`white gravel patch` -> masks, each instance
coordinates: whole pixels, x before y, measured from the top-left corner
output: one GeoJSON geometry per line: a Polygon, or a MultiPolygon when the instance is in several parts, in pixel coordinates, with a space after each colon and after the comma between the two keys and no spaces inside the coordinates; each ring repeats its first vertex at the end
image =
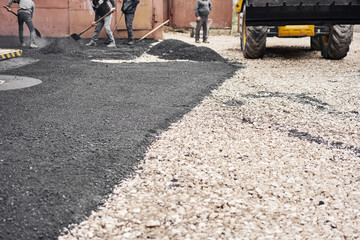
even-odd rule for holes
{"type": "Polygon", "coordinates": [[[143,53],[141,56],[135,59],[131,60],[126,60],[108,59],[95,59],[91,60],[92,62],[105,63],[111,63],[115,64],[124,63],[134,63],[153,62],[168,62],[165,60],[161,59],[156,56],[150,55],[146,53],[143,53]]]}
{"type": "MultiPolygon", "coordinates": [[[[360,238],[360,43],[360,33],[355,33],[350,52],[344,60],[336,61],[322,59],[320,53],[310,51],[310,39],[288,39],[268,38],[267,51],[264,59],[248,60],[243,58],[239,48],[239,39],[232,36],[215,36],[210,38],[211,44],[199,44],[211,47],[227,59],[245,63],[246,68],[239,71],[178,122],[171,125],[170,129],[159,136],[156,142],[151,146],[133,178],[127,179],[117,186],[105,205],[95,212],[79,225],[70,226],[71,231],[58,239],[356,239],[360,238]]],[[[194,39],[185,34],[166,34],[165,38],[175,38],[192,43],[194,39]]]]}

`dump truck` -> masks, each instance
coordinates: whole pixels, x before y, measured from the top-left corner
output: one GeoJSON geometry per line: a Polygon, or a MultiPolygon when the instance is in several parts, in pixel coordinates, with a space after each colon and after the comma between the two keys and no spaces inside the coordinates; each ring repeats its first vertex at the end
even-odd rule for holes
{"type": "Polygon", "coordinates": [[[266,37],[279,37],[283,38],[296,37],[310,37],[310,43],[311,49],[321,51],[322,56],[327,59],[342,59],[347,55],[353,36],[353,24],[360,24],[360,0],[241,0],[236,4],[235,8],[240,17],[240,35],[241,49],[245,58],[254,59],[263,57],[266,49],[266,37]]]}

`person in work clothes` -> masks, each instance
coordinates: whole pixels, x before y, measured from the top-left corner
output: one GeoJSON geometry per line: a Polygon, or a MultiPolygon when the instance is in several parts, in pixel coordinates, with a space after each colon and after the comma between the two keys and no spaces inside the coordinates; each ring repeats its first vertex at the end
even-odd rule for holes
{"type": "Polygon", "coordinates": [[[134,43],[133,32],[132,27],[135,13],[138,3],[139,5],[140,0],[123,0],[122,11],[125,15],[125,21],[128,34],[128,43],[129,45],[133,45],[134,43]]]}
{"type": "Polygon", "coordinates": [[[23,30],[23,26],[25,22],[28,27],[30,32],[30,48],[38,48],[38,47],[35,43],[35,28],[33,23],[32,20],[34,13],[35,9],[35,5],[33,1],[31,0],[9,0],[7,6],[8,11],[11,11],[11,6],[14,2],[15,3],[19,4],[18,12],[18,16],[19,36],[20,44],[22,47],[26,47],[26,43],[24,41],[23,30]]]}
{"type": "Polygon", "coordinates": [[[200,33],[201,25],[203,28],[203,42],[205,43],[209,43],[208,40],[208,29],[207,25],[208,21],[208,15],[209,15],[212,8],[212,4],[210,0],[196,0],[195,9],[195,14],[197,23],[196,27],[195,38],[196,43],[200,43],[200,33]]]}
{"type": "Polygon", "coordinates": [[[105,31],[109,40],[108,48],[109,47],[116,47],[115,40],[113,34],[111,30],[111,26],[112,14],[110,14],[96,24],[94,23],[109,12],[111,11],[111,13],[115,12],[116,11],[115,7],[116,7],[114,0],[92,0],[92,5],[93,9],[95,12],[95,19],[93,23],[92,23],[95,28],[93,36],[91,40],[88,44],[85,45],[90,46],[97,46],[97,43],[98,37],[103,27],[105,28],[105,31]]]}

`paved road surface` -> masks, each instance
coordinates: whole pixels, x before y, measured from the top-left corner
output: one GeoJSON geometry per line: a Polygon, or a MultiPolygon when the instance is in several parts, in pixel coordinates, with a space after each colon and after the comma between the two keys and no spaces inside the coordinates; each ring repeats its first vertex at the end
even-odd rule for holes
{"type": "MultiPolygon", "coordinates": [[[[236,68],[226,63],[200,62],[134,63],[110,64],[90,62],[90,58],[130,59],[139,56],[150,47],[149,41],[131,47],[122,45],[115,51],[102,47],[98,50],[91,49],[78,53],[43,54],[40,50],[24,50],[23,61],[33,63],[17,68],[13,66],[0,68],[0,75],[10,75],[25,76],[39,79],[44,83],[30,88],[6,91],[0,91],[0,183],[0,239],[49,239],[57,237],[61,229],[71,223],[78,222],[98,206],[112,190],[113,186],[132,173],[134,167],[143,156],[147,147],[159,133],[196,105],[212,90],[235,72],[236,68]],[[40,59],[35,62],[28,59],[40,59]]],[[[10,45],[8,39],[2,39],[2,45],[10,45]]]]}

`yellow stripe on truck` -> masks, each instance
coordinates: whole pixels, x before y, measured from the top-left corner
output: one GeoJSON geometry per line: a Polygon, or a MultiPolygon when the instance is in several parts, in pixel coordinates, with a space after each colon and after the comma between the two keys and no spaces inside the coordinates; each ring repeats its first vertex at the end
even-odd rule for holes
{"type": "Polygon", "coordinates": [[[313,25],[289,25],[285,26],[279,26],[278,29],[278,36],[281,37],[297,37],[314,36],[315,32],[315,26],[313,25]]]}

